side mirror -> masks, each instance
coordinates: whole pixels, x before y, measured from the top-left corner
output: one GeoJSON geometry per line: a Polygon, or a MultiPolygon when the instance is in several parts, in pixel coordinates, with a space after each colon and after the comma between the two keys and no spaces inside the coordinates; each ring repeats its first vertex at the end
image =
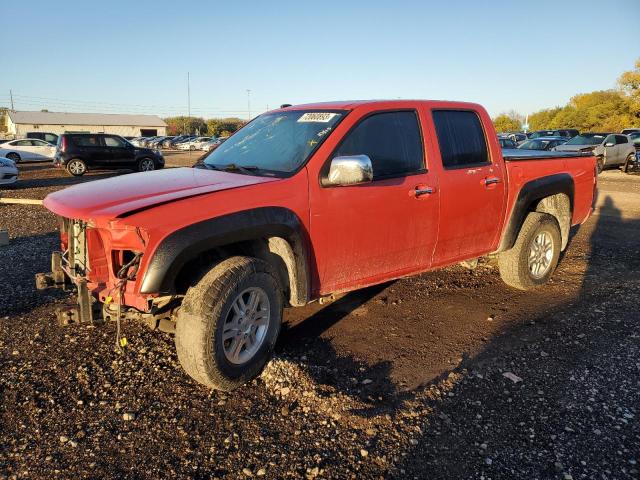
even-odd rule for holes
{"type": "Polygon", "coordinates": [[[616,145],[612,142],[608,142],[603,146],[608,147],[612,147],[616,145]]]}
{"type": "Polygon", "coordinates": [[[370,158],[366,155],[355,155],[353,156],[339,156],[332,159],[327,179],[324,184],[330,186],[341,186],[362,184],[373,181],[373,170],[370,158]]]}

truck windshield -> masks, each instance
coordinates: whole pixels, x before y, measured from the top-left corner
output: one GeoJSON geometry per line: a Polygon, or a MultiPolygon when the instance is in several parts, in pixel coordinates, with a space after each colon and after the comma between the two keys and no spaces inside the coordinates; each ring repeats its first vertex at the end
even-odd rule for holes
{"type": "Polygon", "coordinates": [[[212,168],[221,169],[231,166],[240,171],[237,167],[249,167],[251,172],[279,174],[291,173],[303,165],[319,145],[331,132],[337,123],[344,115],[344,111],[293,110],[263,114],[252,121],[228,139],[204,159],[204,165],[212,168]]]}
{"type": "Polygon", "coordinates": [[[593,135],[580,135],[576,136],[564,144],[566,145],[597,145],[601,143],[604,139],[606,135],[595,134],[593,135]]]}

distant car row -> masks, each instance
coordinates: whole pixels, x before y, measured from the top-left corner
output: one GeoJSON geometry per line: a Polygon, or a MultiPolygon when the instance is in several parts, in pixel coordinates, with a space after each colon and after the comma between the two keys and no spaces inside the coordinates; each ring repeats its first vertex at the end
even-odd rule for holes
{"type": "Polygon", "coordinates": [[[598,170],[601,171],[608,167],[624,166],[625,172],[629,165],[640,161],[640,129],[625,129],[620,134],[590,132],[581,134],[574,130],[553,130],[534,132],[530,135],[528,140],[517,142],[514,136],[519,134],[499,134],[498,138],[502,148],[507,149],[566,151],[592,152],[597,159],[598,170]]]}
{"type": "Polygon", "coordinates": [[[130,140],[133,145],[143,147],[157,149],[199,150],[204,151],[210,151],[214,149],[227,138],[221,137],[212,137],[189,135],[182,135],[178,136],[137,137],[130,140]]]}

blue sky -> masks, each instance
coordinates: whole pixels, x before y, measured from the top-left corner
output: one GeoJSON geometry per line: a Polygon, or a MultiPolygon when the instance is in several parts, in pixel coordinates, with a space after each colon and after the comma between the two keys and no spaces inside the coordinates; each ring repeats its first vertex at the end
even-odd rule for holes
{"type": "Polygon", "coordinates": [[[190,72],[192,114],[207,116],[247,116],[247,89],[251,90],[252,114],[286,103],[372,98],[419,98],[475,101],[485,105],[492,115],[512,109],[525,114],[541,108],[564,104],[575,93],[614,88],[617,77],[640,57],[640,0],[583,1],[492,1],[470,0],[406,1],[277,1],[205,2],[121,1],[97,2],[77,1],[46,1],[6,2],[2,4],[0,106],[8,106],[11,88],[17,110],[94,111],[129,113],[185,114],[187,109],[186,72],[190,72]]]}

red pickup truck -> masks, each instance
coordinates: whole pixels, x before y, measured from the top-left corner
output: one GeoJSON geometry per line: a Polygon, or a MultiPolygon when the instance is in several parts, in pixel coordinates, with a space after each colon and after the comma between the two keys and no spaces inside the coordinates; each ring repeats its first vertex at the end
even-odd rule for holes
{"type": "Polygon", "coordinates": [[[283,306],[300,306],[321,298],[496,253],[502,279],[513,288],[526,289],[547,283],[568,243],[570,227],[584,222],[591,214],[596,190],[596,162],[593,156],[575,153],[513,151],[504,157],[488,113],[479,105],[459,102],[398,100],[334,102],[284,107],[255,118],[193,168],[170,169],[124,176],[77,185],[49,195],[43,204],[61,219],[61,251],[52,255],[52,273],[37,276],[39,287],[76,285],[79,307],[59,314],[61,321],[93,321],[102,310],[103,318],[137,317],[155,328],[174,331],[178,357],[186,372],[203,385],[229,391],[258,375],[270,357],[280,329],[283,306]]]}

